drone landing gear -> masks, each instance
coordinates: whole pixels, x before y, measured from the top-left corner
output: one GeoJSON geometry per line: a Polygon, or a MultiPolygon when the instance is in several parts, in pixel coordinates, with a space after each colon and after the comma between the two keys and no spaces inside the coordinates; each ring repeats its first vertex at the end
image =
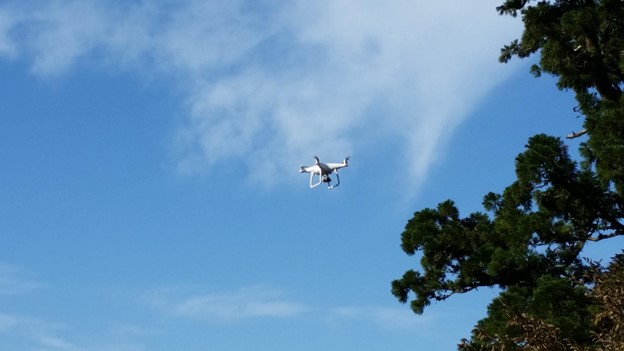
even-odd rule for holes
{"type": "Polygon", "coordinates": [[[317,183],[313,183],[314,173],[310,173],[310,188],[314,188],[322,183],[327,183],[328,187],[328,189],[332,189],[340,185],[340,180],[337,172],[336,171],[332,172],[336,175],[337,183],[336,185],[331,185],[331,181],[332,181],[328,174],[319,175],[319,180],[317,183]]]}
{"type": "Polygon", "coordinates": [[[321,184],[323,182],[323,178],[319,173],[319,181],[317,183],[313,183],[314,179],[314,177],[315,173],[310,173],[310,188],[314,188],[321,184]]]}
{"type": "Polygon", "coordinates": [[[336,185],[331,186],[331,180],[328,175],[327,177],[326,175],[327,180],[326,181],[328,185],[328,189],[332,189],[340,185],[340,181],[339,176],[336,170],[334,170],[334,175],[335,173],[337,181],[336,185]]]}

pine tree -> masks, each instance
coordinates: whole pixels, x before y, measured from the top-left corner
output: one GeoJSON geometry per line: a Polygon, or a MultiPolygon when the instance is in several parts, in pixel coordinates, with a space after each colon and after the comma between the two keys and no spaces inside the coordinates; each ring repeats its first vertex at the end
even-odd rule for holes
{"type": "Polygon", "coordinates": [[[431,300],[445,300],[454,294],[465,293],[480,287],[501,287],[503,293],[489,305],[487,317],[478,323],[479,334],[462,344],[463,349],[490,349],[499,342],[506,343],[507,350],[523,348],[515,339],[523,330],[513,323],[510,316],[528,315],[558,330],[561,337],[583,347],[591,344],[591,310],[595,304],[587,294],[591,282],[585,278],[593,266],[580,255],[587,244],[624,235],[624,100],[622,93],[624,74],[624,2],[620,0],[534,1],[526,0],[507,0],[496,9],[503,15],[520,16],[525,26],[521,39],[513,41],[501,50],[500,62],[507,62],[514,57],[525,58],[538,53],[541,60],[530,69],[534,75],[551,74],[558,78],[557,87],[574,91],[578,105],[575,109],[585,117],[584,129],[568,136],[587,138],[580,146],[582,158],[579,163],[570,157],[566,144],[561,138],[540,134],[529,139],[525,151],[516,157],[516,180],[500,194],[490,193],[483,198],[484,211],[462,217],[451,199],[441,203],[436,208],[417,211],[407,224],[401,238],[402,249],[409,255],[422,254],[420,270],[408,270],[403,277],[392,282],[392,293],[402,302],[410,302],[415,313],[422,313],[431,300]]]}

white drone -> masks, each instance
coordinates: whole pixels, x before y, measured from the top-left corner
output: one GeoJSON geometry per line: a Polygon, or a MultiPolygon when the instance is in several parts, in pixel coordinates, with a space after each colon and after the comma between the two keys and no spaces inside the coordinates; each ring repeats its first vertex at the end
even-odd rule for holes
{"type": "Polygon", "coordinates": [[[327,183],[329,189],[332,189],[340,185],[340,181],[338,173],[338,169],[343,168],[348,166],[348,162],[349,158],[345,158],[342,163],[321,163],[318,157],[314,155],[315,164],[311,166],[301,166],[299,172],[302,173],[310,173],[310,188],[314,188],[322,183],[327,183]],[[333,173],[336,175],[337,183],[336,185],[331,185],[331,178],[328,176],[333,173]],[[314,174],[318,175],[319,179],[317,183],[313,183],[314,174]]]}

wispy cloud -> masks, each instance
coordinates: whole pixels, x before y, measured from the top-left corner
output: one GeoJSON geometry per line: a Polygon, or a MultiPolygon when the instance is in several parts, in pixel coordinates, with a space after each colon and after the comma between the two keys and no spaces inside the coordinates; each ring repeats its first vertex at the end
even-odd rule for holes
{"type": "Polygon", "coordinates": [[[82,349],[68,341],[60,337],[56,336],[45,335],[38,338],[41,345],[45,349],[49,350],[66,351],[78,351],[82,349]]]}
{"type": "Polygon", "coordinates": [[[435,322],[435,317],[427,316],[416,316],[408,309],[397,307],[396,308],[384,306],[341,306],[343,307],[330,308],[327,313],[327,316],[330,321],[343,323],[347,321],[362,323],[371,323],[380,328],[398,331],[408,330],[412,332],[418,330],[429,329],[435,322]]]}
{"type": "Polygon", "coordinates": [[[305,155],[320,154],[339,158],[358,149],[370,147],[371,135],[382,145],[388,138],[402,140],[406,158],[412,166],[411,179],[422,180],[454,130],[482,98],[512,70],[496,63],[499,47],[513,37],[518,28],[496,14],[497,0],[479,2],[460,0],[453,3],[405,0],[377,1],[334,0],[281,2],[276,0],[246,1],[202,1],[198,0],[126,3],[120,1],[32,1],[29,8],[17,1],[9,1],[0,8],[0,36],[0,55],[7,57],[24,57],[32,63],[32,72],[43,77],[60,76],[80,60],[133,70],[168,75],[187,95],[184,103],[188,117],[179,132],[180,171],[193,172],[225,161],[236,160],[246,165],[254,177],[268,181],[271,172],[289,170],[305,155]]]}
{"type": "Polygon", "coordinates": [[[11,340],[19,340],[18,344],[27,345],[33,349],[43,349],[53,351],[76,351],[83,350],[60,336],[58,332],[60,328],[59,324],[52,323],[39,318],[16,314],[0,313],[0,338],[6,339],[9,335],[11,340]]]}
{"type": "Polygon", "coordinates": [[[285,318],[300,315],[308,311],[308,307],[303,304],[295,302],[284,297],[282,292],[271,288],[256,286],[255,287],[243,288],[234,292],[220,293],[192,294],[179,296],[179,292],[169,289],[161,290],[150,297],[151,303],[172,316],[179,317],[221,322],[230,322],[258,318],[285,318]]]}
{"type": "Polygon", "coordinates": [[[0,295],[17,295],[31,292],[41,287],[42,284],[34,280],[31,273],[15,265],[4,263],[0,263],[0,295]]]}
{"type": "Polygon", "coordinates": [[[16,349],[14,345],[19,345],[17,349],[57,351],[141,351],[145,349],[142,345],[132,341],[149,333],[138,327],[125,327],[114,332],[112,337],[107,338],[102,336],[105,331],[100,330],[94,334],[99,336],[86,344],[82,344],[67,336],[69,327],[56,322],[25,315],[4,313],[0,312],[0,347],[11,349],[16,349]]]}
{"type": "Polygon", "coordinates": [[[429,330],[436,322],[435,316],[416,316],[408,309],[403,306],[394,307],[369,305],[364,306],[360,305],[337,306],[299,301],[290,297],[287,293],[280,289],[263,285],[259,285],[217,293],[199,293],[195,289],[175,287],[163,288],[149,294],[147,299],[149,304],[172,318],[180,318],[192,321],[204,322],[237,323],[251,320],[280,319],[288,319],[296,323],[303,322],[343,326],[351,324],[358,324],[371,326],[378,329],[391,330],[398,332],[420,330],[429,330]]]}
{"type": "Polygon", "coordinates": [[[21,327],[25,325],[31,325],[36,324],[34,319],[28,318],[21,316],[14,315],[2,313],[0,313],[0,332],[4,332],[13,330],[13,329],[21,327]]]}

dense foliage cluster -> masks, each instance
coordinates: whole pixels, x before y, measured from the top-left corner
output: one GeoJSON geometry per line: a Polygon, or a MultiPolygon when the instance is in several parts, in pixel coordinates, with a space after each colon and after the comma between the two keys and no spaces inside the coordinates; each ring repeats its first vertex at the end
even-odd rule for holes
{"type": "MultiPolygon", "coordinates": [[[[583,337],[571,335],[565,324],[560,321],[553,321],[538,311],[518,311],[510,306],[504,306],[503,310],[507,319],[507,326],[516,332],[512,334],[491,334],[481,326],[477,326],[474,331],[476,341],[470,342],[463,340],[458,349],[462,351],[474,351],[478,350],[499,351],[518,349],[529,351],[621,351],[624,347],[624,255],[618,254],[613,260],[609,267],[605,269],[594,263],[589,271],[588,277],[593,283],[593,287],[585,292],[586,301],[590,303],[592,308],[582,311],[588,315],[587,329],[577,330],[583,337]]],[[[560,316],[570,315],[570,311],[565,309],[560,312],[560,316]]]]}
{"type": "MultiPolygon", "coordinates": [[[[577,110],[585,117],[584,130],[573,135],[587,138],[581,145],[582,159],[578,162],[570,157],[567,147],[561,138],[541,134],[530,138],[523,153],[516,157],[516,180],[500,194],[490,193],[483,198],[484,211],[462,217],[451,199],[441,203],[436,208],[417,211],[407,224],[401,238],[402,249],[409,255],[421,254],[421,269],[407,271],[403,277],[392,282],[392,292],[402,302],[411,301],[412,310],[420,314],[432,300],[444,300],[454,294],[467,292],[480,287],[501,287],[503,293],[489,305],[487,317],[479,322],[472,339],[461,344],[464,350],[500,350],[529,349],[528,329],[543,340],[551,340],[553,351],[557,340],[563,349],[584,349],[596,344],[595,323],[621,323],[622,311],[621,299],[618,311],[608,310],[614,306],[595,300],[611,285],[599,284],[591,273],[596,266],[582,257],[583,248],[590,243],[624,235],[624,99],[621,94],[624,78],[624,0],[531,1],[527,0],[507,0],[496,9],[502,14],[522,17],[525,27],[522,37],[501,49],[500,61],[507,62],[514,56],[522,58],[535,54],[540,54],[540,62],[531,68],[536,76],[546,73],[557,76],[559,88],[573,90],[578,103],[577,110]],[[606,313],[617,313],[607,322],[602,316],[606,313]],[[598,305],[610,312],[594,312],[598,305]]],[[[624,348],[619,335],[610,339],[624,348]]],[[[615,268],[622,265],[621,260],[613,262],[615,268]]]]}

